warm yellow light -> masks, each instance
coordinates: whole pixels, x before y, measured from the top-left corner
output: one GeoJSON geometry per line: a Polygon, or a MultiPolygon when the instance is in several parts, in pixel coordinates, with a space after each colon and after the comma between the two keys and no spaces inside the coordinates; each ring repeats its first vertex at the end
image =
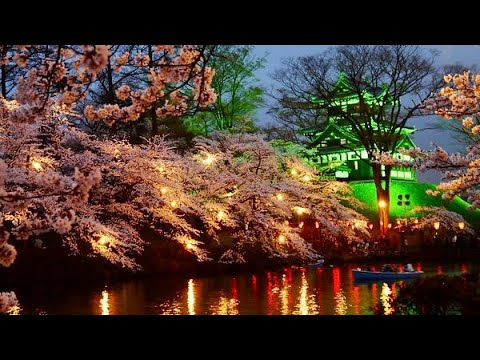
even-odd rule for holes
{"type": "Polygon", "coordinates": [[[304,227],[304,223],[305,222],[301,221],[298,226],[300,227],[298,228],[303,228],[304,227]]]}
{"type": "Polygon", "coordinates": [[[187,243],[186,248],[190,250],[192,250],[194,247],[192,243],[187,243]]]}
{"type": "Polygon", "coordinates": [[[165,170],[165,166],[163,165],[159,165],[157,168],[157,170],[161,173],[163,173],[165,170]]]}
{"type": "Polygon", "coordinates": [[[309,182],[311,180],[310,176],[306,175],[303,177],[303,181],[305,182],[309,182]]]}
{"type": "Polygon", "coordinates": [[[193,278],[188,281],[187,302],[189,315],[195,315],[195,286],[193,278]]]}
{"type": "Polygon", "coordinates": [[[41,171],[42,170],[42,166],[40,162],[36,161],[32,161],[31,164],[33,168],[37,171],[41,171]]]}
{"type": "Polygon", "coordinates": [[[100,307],[102,311],[102,315],[108,315],[110,314],[109,307],[109,294],[107,290],[104,290],[102,293],[102,298],[100,301],[100,307]]]}
{"type": "Polygon", "coordinates": [[[465,226],[465,223],[463,222],[459,222],[458,225],[461,231],[462,230],[463,230],[465,226]]]}
{"type": "Polygon", "coordinates": [[[292,209],[299,215],[301,215],[307,212],[308,210],[308,209],[297,206],[292,209]]]}
{"type": "Polygon", "coordinates": [[[438,230],[440,226],[440,222],[436,221],[435,223],[434,221],[434,226],[435,230],[438,230]]]}
{"type": "Polygon", "coordinates": [[[392,224],[390,222],[388,225],[389,230],[392,226],[392,224]]]}
{"type": "Polygon", "coordinates": [[[299,173],[294,169],[292,169],[291,171],[291,175],[295,176],[299,173]]]}
{"type": "Polygon", "coordinates": [[[373,225],[371,222],[368,226],[371,231],[373,229],[373,225]]]}
{"type": "Polygon", "coordinates": [[[207,154],[206,158],[203,159],[202,162],[204,165],[208,166],[212,164],[216,159],[214,155],[210,154],[207,154]]]}
{"type": "Polygon", "coordinates": [[[386,315],[390,315],[394,312],[391,303],[392,292],[389,287],[388,284],[384,283],[382,285],[381,296],[380,296],[383,307],[384,313],[386,315]]]}
{"type": "Polygon", "coordinates": [[[280,201],[284,200],[284,195],[280,193],[279,193],[275,195],[277,200],[280,201]]]}
{"type": "Polygon", "coordinates": [[[103,246],[107,245],[110,241],[110,237],[106,235],[101,235],[99,240],[98,243],[99,245],[103,246]]]}
{"type": "Polygon", "coordinates": [[[419,222],[417,218],[415,218],[414,221],[415,224],[419,224],[417,223],[419,222]]]}
{"type": "Polygon", "coordinates": [[[315,228],[319,229],[317,228],[319,228],[319,223],[317,220],[315,223],[315,228]]]}
{"type": "Polygon", "coordinates": [[[168,189],[166,187],[162,187],[160,190],[161,194],[164,195],[168,192],[168,189]]]}
{"type": "Polygon", "coordinates": [[[381,208],[385,208],[387,204],[384,200],[380,200],[378,203],[378,206],[381,208]]]}
{"type": "Polygon", "coordinates": [[[171,201],[170,204],[171,207],[176,208],[178,205],[177,201],[173,200],[175,201],[171,201]]]}
{"type": "Polygon", "coordinates": [[[286,242],[286,238],[285,236],[281,234],[280,236],[279,234],[278,241],[280,244],[284,244],[286,242]]]}
{"type": "Polygon", "coordinates": [[[225,214],[226,215],[224,211],[222,210],[220,210],[217,214],[217,220],[220,221],[225,218],[225,214]]]}

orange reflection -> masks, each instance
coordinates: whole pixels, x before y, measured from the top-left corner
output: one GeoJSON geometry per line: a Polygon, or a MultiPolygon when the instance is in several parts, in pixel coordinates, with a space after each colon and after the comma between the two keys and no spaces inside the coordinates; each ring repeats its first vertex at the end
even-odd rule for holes
{"type": "Polygon", "coordinates": [[[384,313],[386,315],[391,315],[393,312],[390,301],[391,299],[391,294],[392,292],[389,287],[388,284],[384,283],[382,285],[381,298],[380,296],[383,307],[384,313]]]}
{"type": "Polygon", "coordinates": [[[269,272],[267,272],[267,301],[268,309],[267,314],[270,315],[273,313],[273,306],[274,302],[273,297],[273,285],[271,279],[271,273],[269,272]]]}
{"type": "Polygon", "coordinates": [[[105,315],[110,315],[109,296],[109,294],[107,290],[104,290],[102,293],[102,297],[100,301],[100,306],[102,313],[100,314],[105,315]]]}
{"type": "Polygon", "coordinates": [[[318,307],[315,300],[315,295],[308,295],[308,281],[306,277],[306,273],[302,271],[301,274],[301,287],[299,293],[298,303],[295,310],[293,314],[301,315],[318,314],[318,307]]]}
{"type": "Polygon", "coordinates": [[[442,274],[442,270],[441,266],[437,266],[437,274],[440,275],[442,274]]]}
{"type": "Polygon", "coordinates": [[[339,315],[343,315],[346,314],[347,307],[346,298],[341,287],[341,283],[340,270],[338,267],[334,267],[332,271],[333,283],[333,293],[335,301],[335,313],[339,315]]]}
{"type": "Polygon", "coordinates": [[[334,300],[335,298],[335,313],[339,315],[345,315],[347,312],[347,303],[345,295],[343,294],[343,290],[340,288],[339,292],[335,294],[334,300]]]}
{"type": "Polygon", "coordinates": [[[290,314],[289,303],[289,294],[291,286],[290,285],[287,277],[285,273],[282,276],[282,288],[280,292],[281,307],[281,311],[282,315],[285,315],[290,314]]]}
{"type": "Polygon", "coordinates": [[[220,296],[219,300],[217,305],[215,305],[211,306],[212,314],[215,315],[237,315],[239,314],[238,307],[239,301],[233,298],[229,299],[223,296],[220,296]]]}
{"type": "Polygon", "coordinates": [[[421,263],[417,263],[416,266],[416,271],[422,271],[422,268],[421,263]]]}
{"type": "Polygon", "coordinates": [[[463,273],[467,273],[468,271],[467,265],[465,264],[461,264],[461,272],[463,273]]]}
{"type": "Polygon", "coordinates": [[[193,279],[189,279],[188,284],[187,297],[187,301],[188,311],[189,315],[195,315],[195,286],[194,281],[193,279]]]}
{"type": "Polygon", "coordinates": [[[238,293],[237,282],[236,278],[233,278],[232,283],[232,296],[234,299],[238,299],[238,293]]]}
{"type": "Polygon", "coordinates": [[[377,303],[377,286],[374,282],[374,284],[372,284],[372,301],[373,307],[375,307],[377,303]]]}

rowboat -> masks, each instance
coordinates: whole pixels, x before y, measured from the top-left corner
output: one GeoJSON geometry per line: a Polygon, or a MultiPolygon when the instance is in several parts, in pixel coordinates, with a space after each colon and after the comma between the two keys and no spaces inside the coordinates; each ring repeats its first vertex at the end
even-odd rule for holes
{"type": "Polygon", "coordinates": [[[356,270],[352,270],[353,276],[355,281],[362,280],[387,280],[408,279],[415,278],[420,276],[424,274],[424,271],[402,272],[390,272],[376,271],[356,270]]]}

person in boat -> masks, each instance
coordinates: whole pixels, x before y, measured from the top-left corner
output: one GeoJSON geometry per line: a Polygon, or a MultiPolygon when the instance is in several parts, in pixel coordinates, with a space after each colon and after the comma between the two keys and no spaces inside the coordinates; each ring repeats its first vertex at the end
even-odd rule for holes
{"type": "Polygon", "coordinates": [[[383,272],[396,272],[397,270],[393,264],[385,264],[383,268],[383,272]]]}
{"type": "Polygon", "coordinates": [[[410,263],[405,263],[403,267],[404,272],[414,272],[414,269],[412,264],[410,263]]]}

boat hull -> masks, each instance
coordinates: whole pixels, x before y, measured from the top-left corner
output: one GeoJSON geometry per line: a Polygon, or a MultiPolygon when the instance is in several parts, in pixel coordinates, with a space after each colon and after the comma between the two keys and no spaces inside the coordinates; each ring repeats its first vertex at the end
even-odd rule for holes
{"type": "Polygon", "coordinates": [[[384,272],[372,271],[356,270],[352,270],[354,280],[387,280],[408,279],[415,278],[423,275],[424,273],[423,271],[405,272],[384,272]]]}

